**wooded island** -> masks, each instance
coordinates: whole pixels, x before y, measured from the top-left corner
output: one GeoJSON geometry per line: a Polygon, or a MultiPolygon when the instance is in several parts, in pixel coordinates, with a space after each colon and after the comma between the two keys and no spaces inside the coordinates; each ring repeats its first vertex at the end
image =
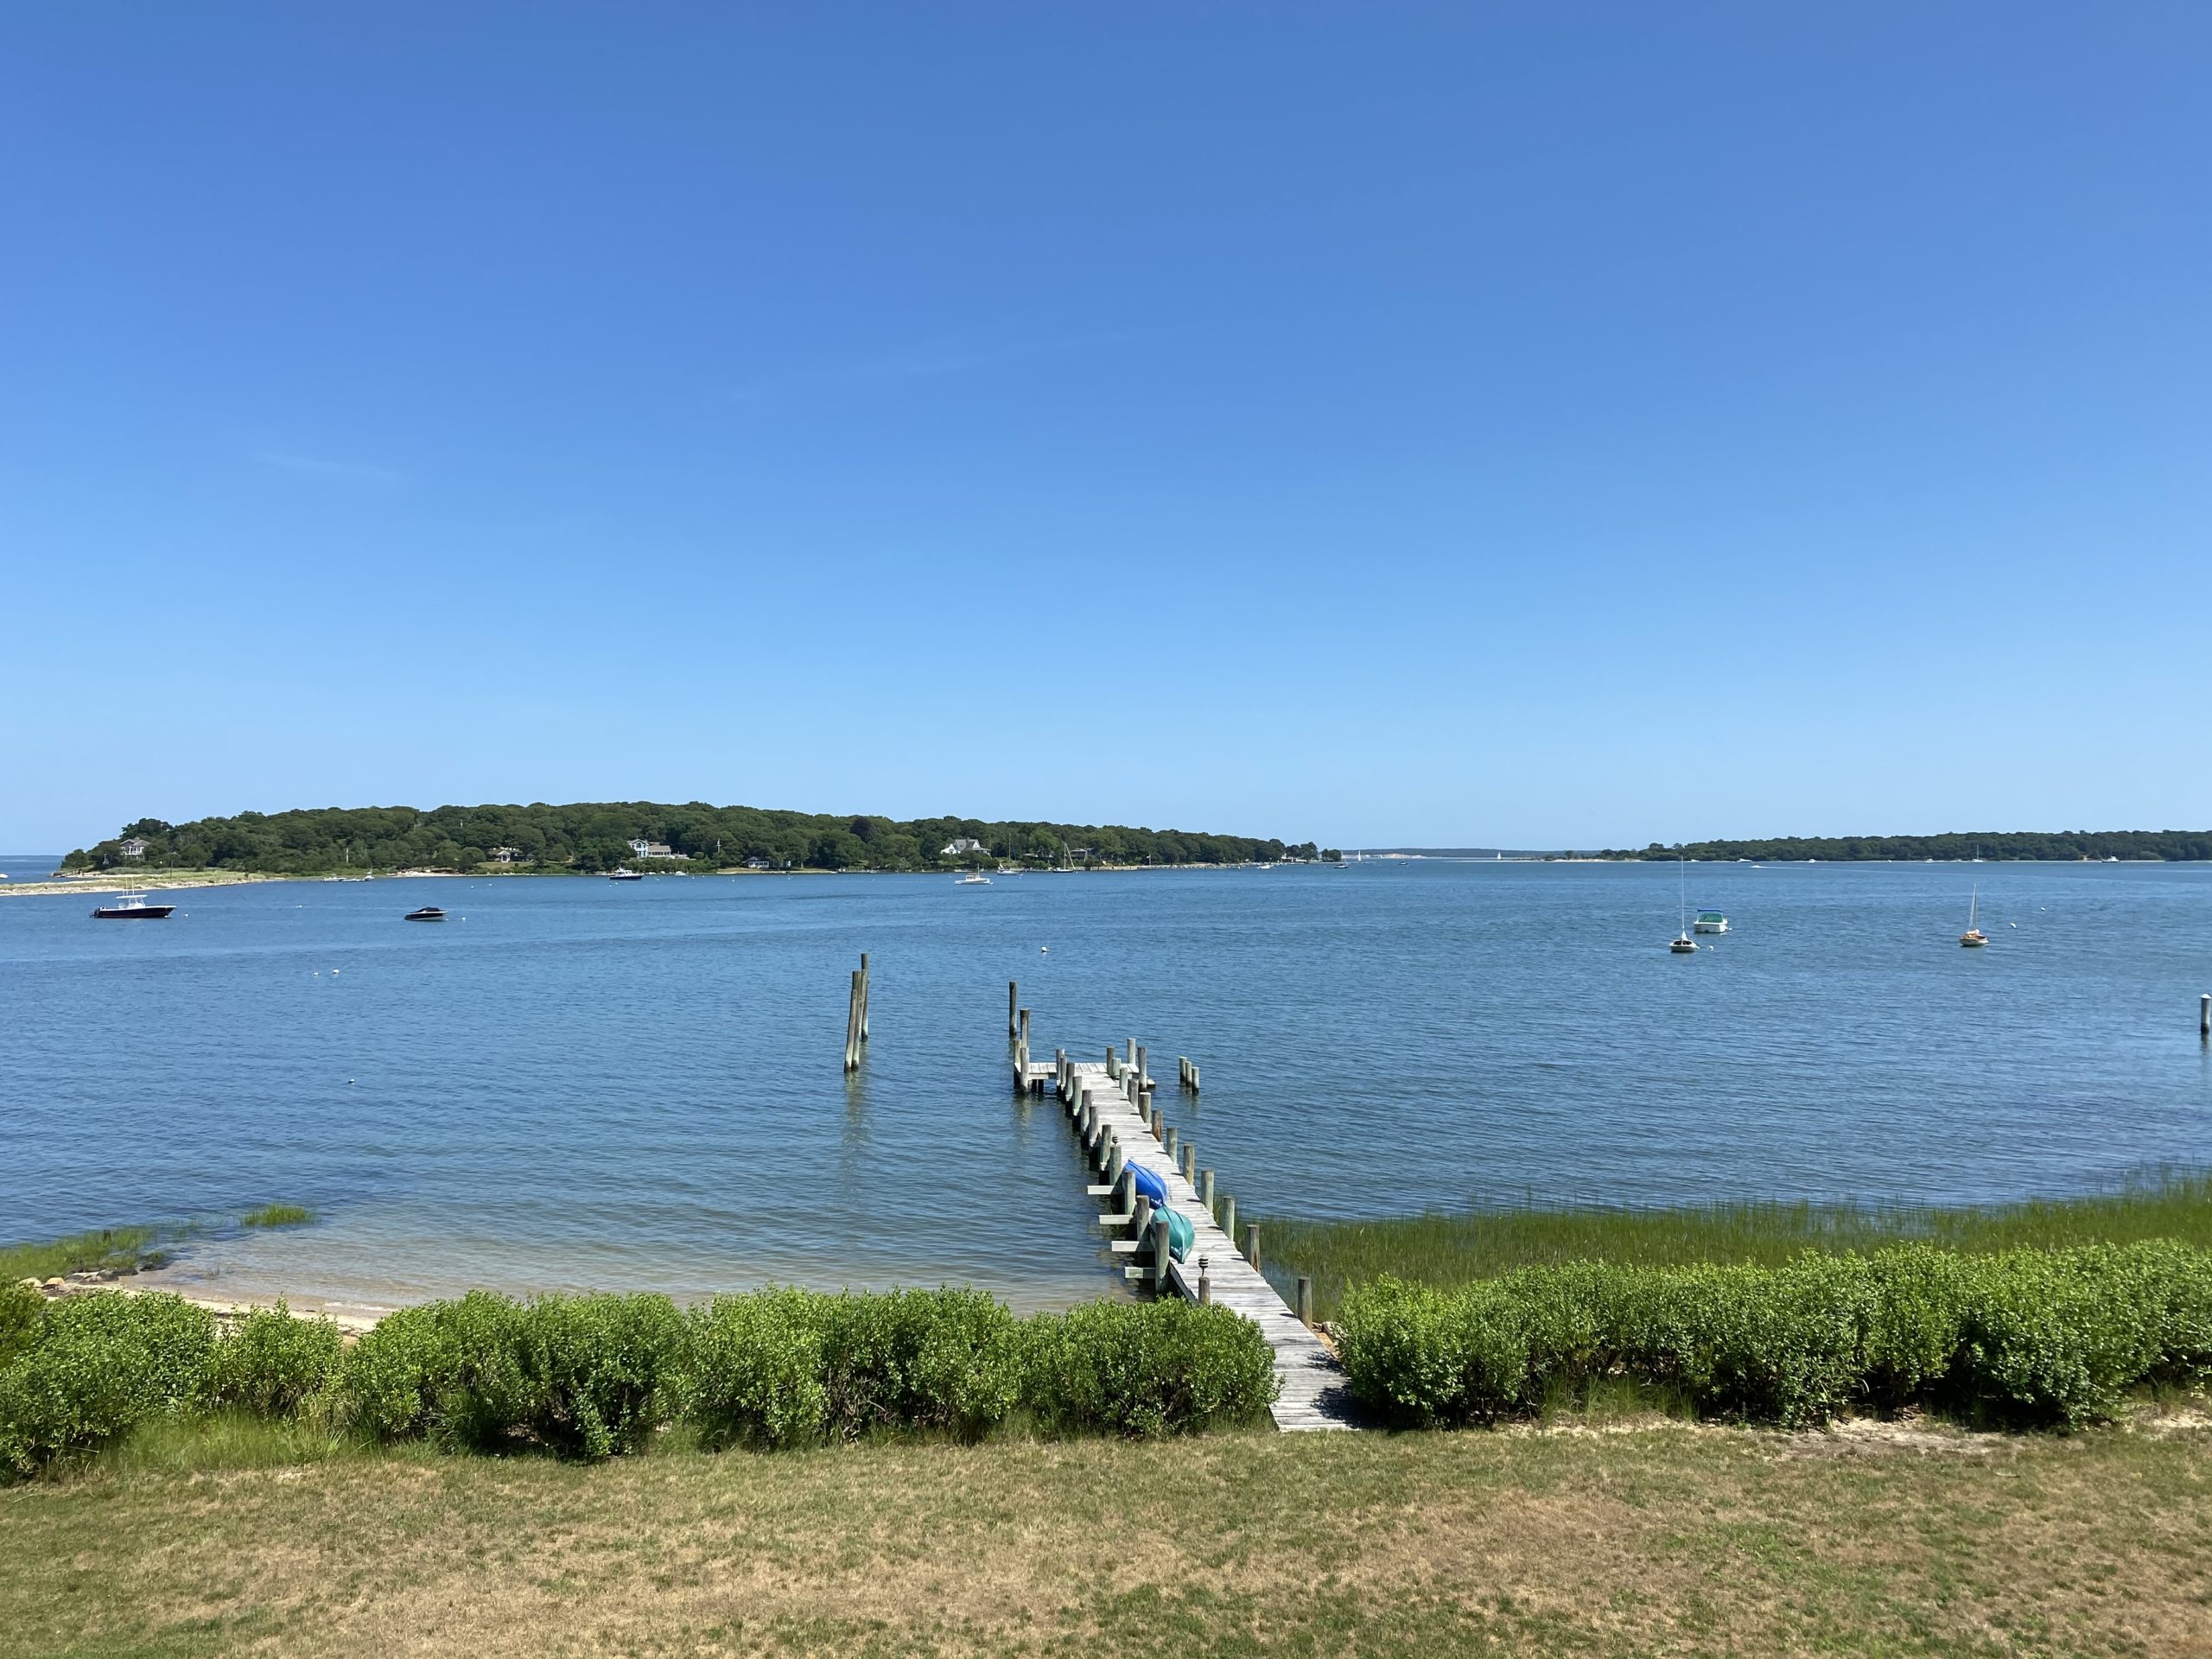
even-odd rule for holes
{"type": "Polygon", "coordinates": [[[642,803],[307,809],[203,818],[180,825],[147,817],[125,826],[116,836],[67,855],[62,868],[74,871],[198,868],[293,875],[416,869],[597,873],[624,866],[686,873],[729,868],[912,871],[987,867],[1007,861],[1039,868],[1227,864],[1336,858],[1308,842],[1111,825],[823,815],[697,803],[676,805],[642,803]]]}

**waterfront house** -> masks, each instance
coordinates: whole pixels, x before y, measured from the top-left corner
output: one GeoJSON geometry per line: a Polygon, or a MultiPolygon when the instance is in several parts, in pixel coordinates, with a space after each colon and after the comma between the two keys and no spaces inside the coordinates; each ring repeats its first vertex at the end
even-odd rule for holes
{"type": "Polygon", "coordinates": [[[679,855],[667,844],[640,839],[632,839],[628,843],[632,854],[639,859],[672,858],[679,855]]]}
{"type": "Polygon", "coordinates": [[[148,849],[149,843],[143,839],[134,836],[123,839],[119,844],[119,852],[122,858],[131,861],[141,861],[148,849]]]}
{"type": "Polygon", "coordinates": [[[959,836],[942,849],[941,855],[950,857],[963,856],[971,854],[982,854],[987,850],[985,843],[980,840],[959,836]]]}
{"type": "Polygon", "coordinates": [[[755,855],[746,858],[745,868],[750,870],[768,870],[776,868],[773,861],[765,857],[755,855]]]}
{"type": "Polygon", "coordinates": [[[512,864],[522,856],[520,849],[511,847],[499,847],[490,849],[489,856],[493,861],[502,864],[512,864]]]}

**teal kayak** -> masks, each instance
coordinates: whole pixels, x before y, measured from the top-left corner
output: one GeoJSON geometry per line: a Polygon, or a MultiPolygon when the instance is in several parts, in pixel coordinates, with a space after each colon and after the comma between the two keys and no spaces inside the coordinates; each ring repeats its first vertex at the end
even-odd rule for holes
{"type": "Polygon", "coordinates": [[[1156,1210],[1155,1214],[1165,1217],[1169,1226],[1169,1246],[1172,1257],[1178,1262],[1184,1260],[1195,1238],[1195,1230],[1192,1222],[1180,1211],[1171,1208],[1156,1210]]]}

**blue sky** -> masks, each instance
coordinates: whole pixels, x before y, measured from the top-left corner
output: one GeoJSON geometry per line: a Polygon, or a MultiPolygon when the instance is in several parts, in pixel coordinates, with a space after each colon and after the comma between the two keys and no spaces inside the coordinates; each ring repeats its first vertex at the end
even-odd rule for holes
{"type": "Polygon", "coordinates": [[[2198,5],[1786,7],[709,7],[10,8],[0,29],[0,849],[60,851],[135,818],[327,804],[651,798],[885,812],[1113,819],[1363,843],[1593,844],[1726,834],[2205,825],[2212,410],[2212,12],[2198,5]]]}

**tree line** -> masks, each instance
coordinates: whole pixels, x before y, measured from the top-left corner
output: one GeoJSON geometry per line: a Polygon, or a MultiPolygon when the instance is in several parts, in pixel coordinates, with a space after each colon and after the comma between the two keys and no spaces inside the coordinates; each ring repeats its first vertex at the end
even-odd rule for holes
{"type": "Polygon", "coordinates": [[[922,871],[1014,863],[1037,868],[1218,864],[1319,859],[1315,843],[1126,826],[810,814],[695,802],[679,805],[647,803],[308,809],[208,817],[178,824],[148,817],[124,826],[118,835],[66,855],[65,869],[207,868],[274,874],[316,874],[415,869],[597,873],[624,866],[689,872],[751,867],[779,869],[922,871]],[[667,856],[641,857],[637,842],[668,849],[667,856]],[[144,843],[137,857],[126,856],[125,841],[144,843]]]}
{"type": "Polygon", "coordinates": [[[1923,836],[1803,837],[1708,841],[1665,845],[1655,842],[1642,850],[1613,850],[1584,856],[1633,859],[1752,860],[1760,861],[1940,861],[1981,859],[1994,861],[2212,861],[2212,831],[1965,832],[1923,836]]]}

